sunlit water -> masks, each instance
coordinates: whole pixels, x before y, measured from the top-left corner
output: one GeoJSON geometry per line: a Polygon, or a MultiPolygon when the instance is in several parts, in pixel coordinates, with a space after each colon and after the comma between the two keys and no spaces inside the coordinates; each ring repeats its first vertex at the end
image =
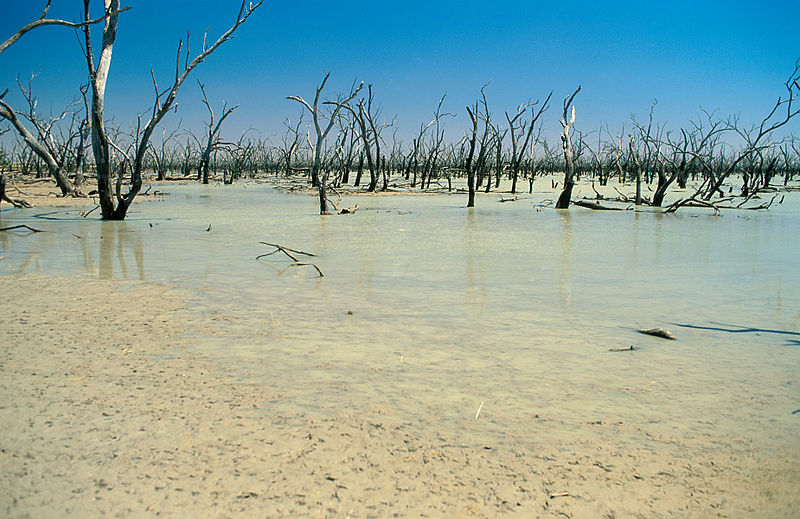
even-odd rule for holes
{"type": "MultiPolygon", "coordinates": [[[[173,283],[189,295],[190,347],[233,369],[241,378],[261,383],[276,397],[264,407],[276,416],[322,416],[340,412],[379,413],[390,419],[413,423],[423,431],[446,431],[467,443],[518,438],[527,434],[578,435],[594,421],[650,424],[663,434],[689,438],[719,436],[797,454],[800,410],[800,201],[788,199],[768,212],[728,211],[717,217],[706,211],[682,210],[672,216],[650,211],[595,212],[575,207],[568,211],[536,208],[541,197],[499,204],[496,195],[480,196],[473,212],[464,208],[465,196],[361,196],[344,202],[361,206],[355,214],[319,217],[313,196],[282,194],[264,185],[166,186],[168,200],[137,203],[126,222],[100,222],[94,214],[82,219],[76,210],[11,210],[4,204],[0,227],[24,223],[49,231],[41,234],[0,233],[0,274],[36,272],[173,283]],[[312,267],[293,267],[281,253],[257,261],[255,256],[272,251],[262,240],[317,254],[311,260],[326,274],[319,279],[312,267]],[[663,327],[676,333],[677,342],[640,335],[637,328],[663,327]],[[631,344],[641,349],[633,352],[609,352],[631,344]],[[481,403],[480,430],[471,428],[481,403]],[[537,419],[547,419],[552,427],[542,432],[537,419]]],[[[119,294],[110,312],[124,312],[125,294],[119,294]]]]}

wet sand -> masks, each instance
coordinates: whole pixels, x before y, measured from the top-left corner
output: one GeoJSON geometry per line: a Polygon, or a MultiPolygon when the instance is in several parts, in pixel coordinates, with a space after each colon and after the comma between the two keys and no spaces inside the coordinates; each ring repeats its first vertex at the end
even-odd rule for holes
{"type": "Polygon", "coordinates": [[[25,275],[1,278],[0,377],[0,515],[11,518],[90,517],[747,517],[799,517],[797,492],[800,476],[796,456],[759,451],[748,444],[711,437],[687,441],[677,433],[641,441],[631,441],[639,432],[634,424],[603,422],[588,424],[556,441],[544,440],[540,431],[565,425],[544,416],[530,424],[530,431],[509,431],[507,442],[475,445],[447,432],[419,429],[413,421],[399,421],[377,405],[358,404],[334,417],[267,413],[264,404],[282,398],[276,387],[251,385],[194,353],[185,335],[184,294],[164,285],[25,275]]]}

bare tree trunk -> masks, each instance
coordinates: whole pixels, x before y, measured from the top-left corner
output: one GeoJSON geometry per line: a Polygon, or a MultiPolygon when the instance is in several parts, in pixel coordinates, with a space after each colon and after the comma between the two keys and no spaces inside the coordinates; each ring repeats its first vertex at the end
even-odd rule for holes
{"type": "Polygon", "coordinates": [[[363,171],[364,159],[364,155],[362,151],[359,155],[359,161],[355,180],[354,185],[354,187],[359,187],[360,185],[362,175],[363,171]]]}
{"type": "Polygon", "coordinates": [[[321,180],[318,184],[318,190],[320,209],[320,215],[329,215],[330,213],[328,210],[327,205],[326,186],[328,179],[328,174],[326,170],[321,180]]]}
{"type": "Polygon", "coordinates": [[[635,180],[636,184],[635,197],[635,205],[637,206],[641,205],[641,185],[642,167],[637,153],[634,147],[634,138],[631,134],[629,141],[629,153],[634,164],[636,168],[635,171],[635,180]]]}
{"type": "Polygon", "coordinates": [[[574,173],[575,171],[573,157],[570,129],[575,120],[575,108],[572,103],[576,95],[581,90],[580,86],[567,98],[565,98],[563,106],[563,113],[561,121],[562,129],[562,147],[565,159],[565,169],[564,186],[555,206],[558,209],[564,209],[569,207],[571,200],[571,195],[574,184],[574,173]]]}
{"type": "MultiPolygon", "coordinates": [[[[8,120],[17,131],[31,150],[35,153],[37,157],[44,161],[47,165],[49,173],[53,176],[63,196],[74,195],[75,191],[74,187],[63,172],[62,167],[57,161],[49,149],[40,143],[22,123],[17,116],[15,111],[6,103],[2,99],[7,92],[6,90],[0,96],[0,117],[8,120]]],[[[37,167],[41,164],[37,160],[37,167]]]]}
{"type": "Polygon", "coordinates": [[[476,102],[474,112],[468,106],[466,109],[472,122],[472,133],[469,146],[470,146],[466,164],[468,187],[468,202],[467,207],[474,207],[475,192],[476,188],[475,181],[475,169],[472,164],[476,145],[478,129],[478,110],[479,106],[477,100],[476,102]]]}
{"type": "MultiPolygon", "coordinates": [[[[316,146],[313,147],[313,157],[311,173],[312,186],[318,185],[324,141],[326,137],[336,121],[339,111],[345,107],[350,108],[348,103],[356,97],[363,86],[363,82],[356,88],[352,90],[350,94],[344,101],[328,102],[322,104],[331,104],[335,107],[332,113],[328,117],[327,125],[323,129],[320,123],[321,116],[319,106],[319,99],[322,91],[331,73],[327,73],[323,80],[316,90],[313,106],[299,96],[290,96],[286,99],[297,101],[311,113],[316,133],[316,146]]],[[[320,200],[321,214],[327,214],[323,209],[327,204],[324,194],[325,191],[324,186],[319,190],[320,200]]]]}
{"type": "MultiPolygon", "coordinates": [[[[218,47],[231,38],[238,27],[262,4],[263,0],[247,5],[247,0],[243,0],[233,25],[210,46],[203,43],[202,51],[189,62],[188,49],[181,68],[181,52],[183,40],[178,45],[174,82],[168,90],[160,90],[153,79],[156,94],[151,118],[140,133],[137,130],[134,158],[128,160],[132,167],[130,187],[127,193],[123,195],[119,192],[121,181],[117,182],[117,192],[112,191],[111,178],[110,144],[106,135],[103,116],[105,90],[117,28],[119,7],[119,0],[104,0],[107,19],[104,26],[100,58],[95,66],[91,41],[91,33],[88,26],[84,28],[85,44],[85,54],[92,91],[91,123],[92,127],[92,144],[97,172],[98,186],[102,218],[109,220],[123,220],[126,216],[128,208],[142,187],[142,172],[145,156],[152,133],[158,124],[171,109],[180,88],[192,70],[209,57],[218,47]]],[[[89,0],[84,0],[84,19],[89,20],[89,0]]]]}

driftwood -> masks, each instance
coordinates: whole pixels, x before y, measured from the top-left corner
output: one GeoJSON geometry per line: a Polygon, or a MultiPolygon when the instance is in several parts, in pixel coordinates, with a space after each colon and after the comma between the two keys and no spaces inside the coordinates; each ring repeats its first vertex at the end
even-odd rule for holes
{"type": "Polygon", "coordinates": [[[270,246],[275,248],[274,251],[257,256],[255,260],[260,260],[261,258],[281,252],[293,261],[290,265],[291,266],[299,267],[310,266],[316,270],[320,277],[324,277],[324,274],[319,267],[313,263],[300,261],[296,255],[302,255],[310,257],[315,257],[315,254],[294,249],[277,244],[262,241],[258,243],[270,246]]]}
{"type": "Polygon", "coordinates": [[[261,241],[259,243],[273,247],[277,248],[275,251],[259,256],[259,257],[267,256],[279,252],[284,252],[288,256],[295,261],[298,261],[296,257],[292,256],[289,252],[293,252],[293,253],[307,256],[311,257],[315,257],[315,254],[293,249],[276,244],[261,241]]]}
{"type": "MultiPolygon", "coordinates": [[[[720,205],[721,202],[728,202],[733,200],[729,198],[725,199],[721,199],[715,202],[700,199],[693,197],[675,202],[668,207],[665,212],[672,213],[681,207],[693,207],[710,208],[714,209],[716,215],[722,209],[762,210],[768,210],[776,199],[781,194],[775,194],[770,201],[761,204],[757,206],[747,207],[742,206],[753,197],[748,197],[743,201],[737,205],[720,205]]],[[[784,202],[782,197],[779,203],[784,202]]]]}
{"type": "Polygon", "coordinates": [[[348,208],[343,208],[339,210],[338,214],[351,214],[355,213],[358,209],[359,207],[357,203],[354,207],[348,208]]]}
{"type": "Polygon", "coordinates": [[[664,329],[660,328],[655,328],[651,329],[641,329],[637,332],[644,334],[662,338],[670,340],[676,340],[676,337],[670,332],[664,329]]]}
{"type": "MultiPolygon", "coordinates": [[[[617,199],[618,201],[628,203],[636,203],[636,198],[631,198],[623,193],[615,187],[614,190],[620,195],[617,199]]],[[[639,205],[649,205],[647,206],[653,205],[651,201],[645,197],[641,197],[639,205]]]]}
{"type": "Polygon", "coordinates": [[[8,227],[0,228],[0,232],[23,228],[35,233],[44,232],[46,231],[38,229],[22,224],[24,225],[17,225],[8,227]]]}
{"type": "Polygon", "coordinates": [[[632,345],[629,345],[631,346],[620,348],[612,348],[608,351],[615,352],[630,351],[634,351],[639,349],[632,345]]]}
{"type": "Polygon", "coordinates": [[[582,199],[572,202],[576,205],[594,210],[598,210],[619,211],[623,209],[619,208],[600,205],[598,202],[594,202],[586,199],[582,199]]]}
{"type": "Polygon", "coordinates": [[[79,217],[80,216],[83,218],[85,218],[90,214],[96,210],[101,206],[97,205],[94,208],[88,211],[83,211],[79,213],[79,217]]]}

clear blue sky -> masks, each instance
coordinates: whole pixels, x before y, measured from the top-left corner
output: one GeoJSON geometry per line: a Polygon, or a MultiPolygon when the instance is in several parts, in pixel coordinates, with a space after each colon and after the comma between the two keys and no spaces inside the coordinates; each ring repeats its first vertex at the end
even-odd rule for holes
{"type": "MultiPolygon", "coordinates": [[[[560,103],[579,83],[583,88],[576,101],[578,129],[591,132],[604,120],[614,129],[628,121],[632,113],[644,119],[653,100],[658,99],[656,119],[677,127],[697,115],[699,105],[726,114],[739,114],[748,125],[772,106],[800,54],[800,1],[746,2],[691,1],[653,2],[498,2],[447,1],[363,2],[267,1],[228,43],[197,69],[180,94],[178,114],[163,120],[163,128],[173,128],[181,118],[184,127],[200,129],[205,113],[196,79],[203,81],[214,107],[224,100],[242,106],[227,122],[222,134],[231,139],[251,125],[267,137],[281,133],[283,117],[296,117],[300,107],[284,98],[290,94],[311,98],[325,71],[332,72],[328,95],[347,89],[355,78],[371,84],[387,118],[397,115],[400,136],[407,140],[429,118],[441,94],[447,93],[445,109],[459,116],[447,122],[450,138],[456,140],[466,125],[465,105],[474,101],[482,84],[492,81],[486,92],[496,120],[522,103],[554,92],[553,108],[546,117],[551,134],[557,130],[560,103]]],[[[121,15],[107,92],[107,115],[126,128],[152,104],[151,65],[165,87],[173,71],[177,40],[190,31],[192,49],[198,49],[205,28],[213,39],[230,25],[240,4],[234,0],[122,1],[134,8],[121,15]]],[[[85,75],[85,64],[73,30],[47,26],[31,32],[0,56],[0,90],[10,88],[6,101],[21,106],[14,79],[38,73],[34,86],[42,110],[59,109],[76,95],[85,75]]],[[[44,0],[1,0],[0,39],[39,16],[44,0]]],[[[78,21],[83,6],[79,0],[54,0],[49,16],[78,21]]],[[[94,0],[97,13],[103,2],[94,0]]]]}

